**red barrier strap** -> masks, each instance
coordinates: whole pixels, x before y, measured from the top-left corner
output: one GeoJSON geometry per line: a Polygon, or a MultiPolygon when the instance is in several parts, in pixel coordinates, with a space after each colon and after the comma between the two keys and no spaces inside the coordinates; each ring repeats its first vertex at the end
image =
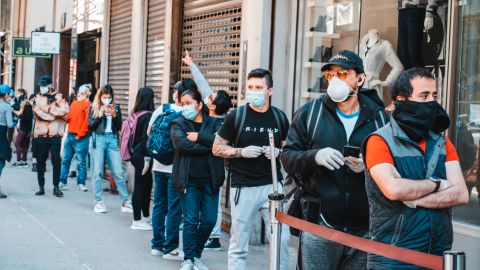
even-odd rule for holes
{"type": "Polygon", "coordinates": [[[370,253],[380,255],[392,259],[427,268],[437,270],[443,270],[443,259],[442,257],[390,245],[347,234],[330,228],[305,221],[288,215],[282,212],[276,211],[276,218],[281,222],[295,228],[338,243],[347,246],[370,253]]]}

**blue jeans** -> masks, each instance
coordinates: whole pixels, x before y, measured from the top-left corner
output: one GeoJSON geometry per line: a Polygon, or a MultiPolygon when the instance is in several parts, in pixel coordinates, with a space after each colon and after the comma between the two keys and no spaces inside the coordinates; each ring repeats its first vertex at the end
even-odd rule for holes
{"type": "Polygon", "coordinates": [[[184,260],[200,258],[205,244],[208,239],[217,219],[218,201],[219,189],[212,191],[210,179],[201,183],[189,181],[191,182],[187,184],[186,193],[182,193],[180,196],[184,218],[183,239],[184,260]]]}
{"type": "Polygon", "coordinates": [[[122,200],[122,202],[129,202],[129,197],[123,172],[122,163],[117,136],[111,133],[107,133],[105,134],[93,134],[93,135],[90,141],[90,154],[92,181],[93,189],[96,201],[99,202],[103,201],[102,196],[102,182],[105,160],[112,173],[115,182],[122,200]]]}
{"type": "Polygon", "coordinates": [[[88,150],[89,139],[88,135],[84,137],[79,140],[76,139],[76,135],[68,133],[64,143],[63,150],[63,156],[61,164],[61,168],[60,181],[65,184],[67,183],[67,180],[70,170],[71,163],[75,153],[77,157],[77,169],[78,173],[77,180],[77,184],[81,184],[85,185],[85,183],[87,176],[87,169],[86,162],[88,150]]]}
{"type": "Polygon", "coordinates": [[[153,240],[152,238],[152,249],[162,250],[165,254],[170,252],[179,247],[179,229],[182,214],[179,197],[179,193],[173,188],[172,181],[172,175],[168,173],[153,171],[154,187],[154,204],[152,212],[153,240]]]}

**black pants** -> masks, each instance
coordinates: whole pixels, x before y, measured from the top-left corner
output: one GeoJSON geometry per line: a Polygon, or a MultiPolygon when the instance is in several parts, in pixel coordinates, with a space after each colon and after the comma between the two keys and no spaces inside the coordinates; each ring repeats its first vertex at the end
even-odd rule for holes
{"type": "Polygon", "coordinates": [[[17,134],[16,140],[15,143],[17,157],[17,161],[22,161],[26,162],[27,158],[29,143],[30,141],[29,132],[23,130],[19,130],[17,134]]]}
{"type": "Polygon", "coordinates": [[[46,161],[50,152],[53,169],[53,185],[58,186],[60,181],[61,159],[60,155],[61,143],[61,137],[57,137],[53,138],[36,138],[35,141],[37,164],[37,175],[38,183],[40,187],[44,187],[45,183],[45,178],[44,176],[46,168],[46,161]]]}
{"type": "Polygon", "coordinates": [[[150,206],[151,196],[153,181],[151,169],[151,164],[148,172],[144,175],[142,175],[142,171],[144,166],[144,157],[140,155],[132,154],[131,162],[135,169],[134,178],[134,188],[132,196],[132,203],[134,219],[136,221],[140,221],[143,213],[143,217],[150,217],[150,206]]]}
{"type": "Polygon", "coordinates": [[[422,56],[422,41],[424,25],[425,15],[426,10],[422,8],[408,8],[404,9],[400,9],[398,17],[398,56],[405,69],[406,70],[415,67],[424,67],[422,56]]]}

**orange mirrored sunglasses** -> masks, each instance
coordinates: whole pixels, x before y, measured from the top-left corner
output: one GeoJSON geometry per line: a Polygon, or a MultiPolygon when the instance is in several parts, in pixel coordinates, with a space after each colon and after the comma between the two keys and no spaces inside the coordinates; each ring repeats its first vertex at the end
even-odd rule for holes
{"type": "Polygon", "coordinates": [[[348,70],[343,69],[339,69],[337,70],[327,70],[323,72],[323,74],[326,80],[329,81],[336,75],[339,79],[343,80],[347,79],[349,73],[348,70]]]}

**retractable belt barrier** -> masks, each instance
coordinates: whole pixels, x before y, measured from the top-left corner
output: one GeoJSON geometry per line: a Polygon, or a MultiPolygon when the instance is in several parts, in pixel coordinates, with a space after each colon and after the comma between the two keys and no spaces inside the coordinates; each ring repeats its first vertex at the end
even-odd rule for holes
{"type": "Polygon", "coordinates": [[[282,212],[277,211],[276,216],[277,220],[292,227],[315,235],[325,239],[369,253],[372,253],[396,260],[431,269],[439,270],[443,270],[443,259],[442,257],[402,248],[378,242],[347,234],[327,227],[308,222],[304,220],[290,216],[282,212]]]}

